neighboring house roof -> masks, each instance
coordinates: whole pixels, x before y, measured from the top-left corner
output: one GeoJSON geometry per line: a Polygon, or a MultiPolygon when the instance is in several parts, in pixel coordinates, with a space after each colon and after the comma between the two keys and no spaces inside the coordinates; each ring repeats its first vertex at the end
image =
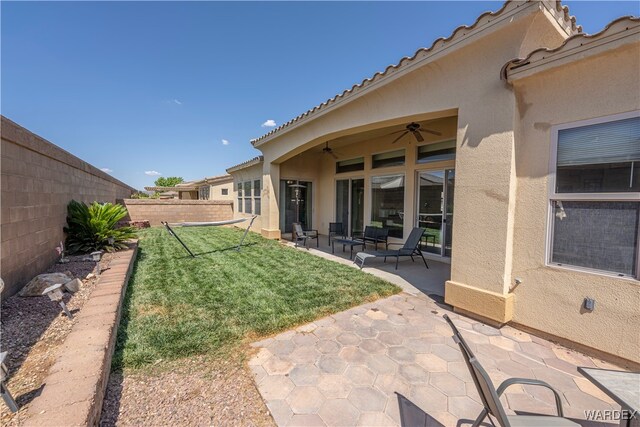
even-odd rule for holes
{"type": "Polygon", "coordinates": [[[635,39],[640,40],[640,17],[626,16],[615,19],[607,24],[604,29],[597,33],[591,35],[587,34],[577,34],[568,38],[559,46],[553,49],[541,48],[532,51],[524,58],[516,58],[508,62],[502,67],[501,76],[504,80],[509,81],[517,74],[521,76],[529,75],[546,69],[558,59],[563,59],[578,53],[583,54],[587,51],[591,51],[602,46],[606,49],[610,48],[612,44],[636,35],[635,39]]]}
{"type": "Polygon", "coordinates": [[[147,191],[161,192],[164,191],[194,191],[198,190],[200,186],[207,185],[212,185],[219,184],[227,182],[232,182],[234,178],[230,175],[226,174],[225,175],[221,175],[209,177],[206,177],[200,180],[183,182],[171,187],[156,186],[144,187],[147,191]]]}
{"type": "Polygon", "coordinates": [[[237,172],[238,171],[255,165],[259,164],[263,162],[264,158],[263,156],[258,156],[256,157],[239,164],[226,169],[227,173],[237,172]]]}
{"type": "Polygon", "coordinates": [[[387,66],[384,71],[375,73],[372,77],[368,78],[346,90],[272,130],[263,136],[251,140],[252,146],[257,147],[269,140],[276,134],[293,125],[315,115],[336,103],[349,98],[368,87],[376,84],[388,76],[422,61],[427,55],[444,49],[459,39],[466,37],[472,32],[481,28],[495,20],[499,17],[517,9],[526,4],[538,4],[552,14],[556,21],[565,31],[569,35],[581,33],[582,27],[576,24],[576,18],[570,15],[568,7],[562,5],[560,0],[528,0],[524,1],[516,0],[507,0],[500,9],[494,12],[485,12],[478,17],[473,24],[458,26],[449,37],[436,39],[429,48],[420,48],[410,57],[404,57],[396,64],[387,66]]]}

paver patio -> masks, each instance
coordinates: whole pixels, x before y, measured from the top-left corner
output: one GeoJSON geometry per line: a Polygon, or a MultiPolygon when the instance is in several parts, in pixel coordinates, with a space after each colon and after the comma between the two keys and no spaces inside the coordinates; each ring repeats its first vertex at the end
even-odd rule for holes
{"type": "MultiPolygon", "coordinates": [[[[248,362],[259,390],[278,425],[400,425],[398,392],[431,417],[432,425],[470,425],[482,408],[476,390],[457,346],[451,338],[451,331],[441,315],[447,313],[458,327],[496,384],[509,377],[537,378],[548,382],[561,392],[566,416],[588,426],[585,411],[620,409],[617,405],[577,372],[576,366],[587,366],[620,369],[611,364],[592,358],[507,326],[497,329],[450,311],[448,307],[423,294],[413,295],[403,293],[342,312],[253,344],[258,353],[248,362]]],[[[514,411],[556,414],[552,394],[544,388],[518,385],[509,387],[502,400],[509,413],[514,411]]]]}

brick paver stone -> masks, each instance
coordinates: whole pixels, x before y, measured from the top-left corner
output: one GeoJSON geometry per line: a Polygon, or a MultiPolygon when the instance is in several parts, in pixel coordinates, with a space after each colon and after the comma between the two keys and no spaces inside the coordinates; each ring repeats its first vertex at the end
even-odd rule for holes
{"type": "Polygon", "coordinates": [[[353,406],[347,399],[329,399],[324,402],[318,413],[318,414],[328,426],[354,426],[360,415],[360,411],[353,406]]]}
{"type": "Polygon", "coordinates": [[[342,375],[334,375],[322,374],[318,381],[318,388],[323,393],[326,398],[332,399],[347,398],[348,395],[353,387],[353,383],[346,377],[342,375]]]}
{"type": "Polygon", "coordinates": [[[298,364],[289,372],[289,377],[293,383],[297,386],[313,386],[317,384],[317,381],[321,373],[320,369],[316,366],[312,364],[298,364]]]}
{"type": "Polygon", "coordinates": [[[307,386],[297,387],[290,393],[286,399],[286,401],[290,406],[294,414],[311,414],[317,412],[325,399],[324,395],[315,387],[307,386]]]}
{"type": "Polygon", "coordinates": [[[372,385],[376,377],[375,373],[365,366],[359,365],[351,365],[347,367],[344,375],[352,381],[356,385],[372,385]]]}
{"type": "Polygon", "coordinates": [[[371,387],[356,387],[358,388],[353,388],[348,397],[348,400],[358,409],[362,411],[383,411],[385,407],[387,398],[383,393],[371,387]]]}
{"type": "Polygon", "coordinates": [[[335,374],[340,374],[344,372],[347,366],[347,362],[342,359],[336,355],[322,355],[317,363],[318,368],[324,373],[335,374]]]}

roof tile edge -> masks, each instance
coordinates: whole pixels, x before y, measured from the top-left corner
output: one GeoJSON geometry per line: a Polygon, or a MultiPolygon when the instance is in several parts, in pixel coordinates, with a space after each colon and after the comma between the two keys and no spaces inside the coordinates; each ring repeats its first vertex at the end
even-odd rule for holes
{"type": "MultiPolygon", "coordinates": [[[[525,66],[535,61],[545,58],[545,55],[553,54],[568,49],[581,46],[585,43],[589,43],[607,35],[615,34],[619,24],[627,21],[632,24],[640,24],[640,17],[636,17],[630,15],[617,18],[610,22],[599,32],[592,34],[586,34],[582,33],[576,34],[568,38],[560,45],[554,48],[539,48],[532,51],[523,58],[515,58],[507,62],[501,69],[501,78],[507,82],[509,79],[509,71],[525,66]]],[[[624,28],[628,30],[629,26],[624,28]]]]}
{"type": "Polygon", "coordinates": [[[239,164],[230,167],[226,169],[226,172],[229,173],[235,172],[240,170],[260,163],[264,161],[264,156],[260,155],[239,164]]]}
{"type": "MultiPolygon", "coordinates": [[[[461,25],[455,28],[449,36],[437,38],[428,48],[420,48],[416,50],[412,56],[401,58],[398,63],[387,66],[382,72],[376,72],[372,77],[367,78],[329,99],[286,122],[267,133],[257,138],[249,140],[254,147],[259,146],[275,134],[323,109],[339,100],[343,99],[357,92],[389,74],[390,71],[398,70],[413,62],[421,55],[436,51],[456,38],[463,31],[467,31],[472,30],[481,25],[486,18],[488,23],[493,18],[500,16],[508,10],[515,9],[524,4],[535,2],[549,2],[549,0],[506,0],[502,7],[496,11],[488,11],[481,14],[476,19],[471,25],[461,25]]],[[[582,30],[582,27],[576,24],[576,18],[570,15],[568,6],[562,5],[561,0],[550,0],[555,3],[555,7],[547,9],[552,13],[561,14],[560,18],[569,25],[571,31],[579,34],[582,30]]]]}

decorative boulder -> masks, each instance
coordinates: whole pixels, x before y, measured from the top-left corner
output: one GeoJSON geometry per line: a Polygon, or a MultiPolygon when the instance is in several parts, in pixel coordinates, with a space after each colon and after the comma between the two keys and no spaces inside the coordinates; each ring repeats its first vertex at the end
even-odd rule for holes
{"type": "Polygon", "coordinates": [[[76,278],[64,284],[64,286],[68,292],[74,293],[80,290],[82,286],[83,282],[78,278],[76,278]]]}
{"type": "Polygon", "coordinates": [[[65,284],[71,281],[72,278],[63,273],[49,273],[38,275],[27,284],[22,289],[18,294],[23,297],[40,296],[45,289],[56,284],[65,284]]]}

